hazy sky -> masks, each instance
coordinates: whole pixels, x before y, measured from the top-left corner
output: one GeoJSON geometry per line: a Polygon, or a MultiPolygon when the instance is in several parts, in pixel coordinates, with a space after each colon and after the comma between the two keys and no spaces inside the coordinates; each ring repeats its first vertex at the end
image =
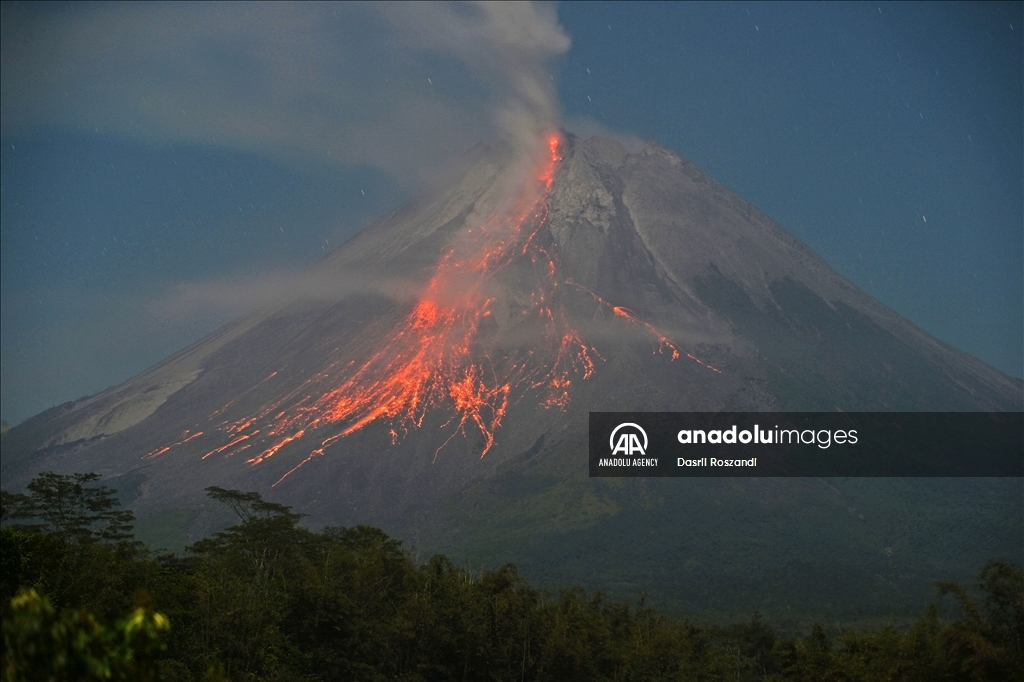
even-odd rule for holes
{"type": "Polygon", "coordinates": [[[506,9],[440,5],[3,4],[0,91],[0,401],[3,418],[12,424],[51,406],[119,383],[241,313],[256,293],[298,271],[410,195],[442,165],[488,136],[522,133],[521,121],[558,102],[566,125],[580,132],[606,130],[661,142],[701,166],[801,238],[856,284],[923,328],[1014,376],[1024,375],[1024,11],[1021,4],[569,4],[506,9]]]}

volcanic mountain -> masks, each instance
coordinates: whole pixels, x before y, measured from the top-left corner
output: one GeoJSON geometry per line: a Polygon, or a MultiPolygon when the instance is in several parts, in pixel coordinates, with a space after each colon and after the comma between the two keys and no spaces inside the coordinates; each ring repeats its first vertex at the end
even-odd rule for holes
{"type": "Polygon", "coordinates": [[[673,152],[655,144],[630,152],[615,140],[551,134],[540,156],[524,160],[504,145],[477,146],[432,187],[329,254],[306,274],[303,296],[253,312],[118,387],[44,412],[11,430],[3,439],[2,471],[5,489],[17,489],[41,471],[97,472],[123,492],[145,528],[176,524],[194,539],[216,523],[202,496],[207,485],[256,491],[308,514],[313,524],[374,524],[421,549],[445,549],[464,561],[513,561],[542,583],[582,583],[634,596],[642,590],[678,608],[793,613],[802,603],[845,613],[874,614],[896,600],[919,600],[931,580],[963,575],[996,555],[1021,561],[1019,539],[1024,529],[1019,481],[866,479],[588,480],[587,423],[589,411],[1019,411],[1024,403],[1021,383],[929,335],[857,288],[767,216],[673,152]]]}

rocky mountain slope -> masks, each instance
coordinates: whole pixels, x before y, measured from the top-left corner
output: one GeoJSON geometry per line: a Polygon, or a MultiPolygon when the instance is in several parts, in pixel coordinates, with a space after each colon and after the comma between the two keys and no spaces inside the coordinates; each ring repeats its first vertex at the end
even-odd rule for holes
{"type": "Polygon", "coordinates": [[[426,551],[444,549],[467,561],[514,561],[550,584],[580,582],[632,594],[643,590],[680,609],[784,612],[799,603],[870,615],[904,598],[903,585],[970,573],[985,559],[1017,553],[1024,523],[1019,481],[805,480],[588,480],[586,415],[591,411],[1020,411],[1024,402],[1021,383],[927,334],[854,286],[768,217],[670,150],[653,145],[631,154],[615,140],[562,135],[545,163],[524,168],[507,148],[478,146],[431,188],[331,253],[308,273],[307,297],[248,315],[117,388],[42,413],[11,430],[3,441],[2,473],[5,489],[18,489],[40,471],[96,471],[119,487],[142,521],[197,537],[218,521],[203,509],[205,486],[254,489],[310,515],[312,524],[374,524],[426,551]]]}

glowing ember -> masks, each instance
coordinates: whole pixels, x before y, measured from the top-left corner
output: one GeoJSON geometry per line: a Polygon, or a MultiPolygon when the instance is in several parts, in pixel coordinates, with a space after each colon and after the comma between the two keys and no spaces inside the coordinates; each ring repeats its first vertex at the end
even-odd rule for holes
{"type": "MultiPolygon", "coordinates": [[[[492,448],[511,399],[525,390],[538,392],[545,407],[565,407],[574,378],[587,378],[593,373],[592,349],[585,344],[558,301],[558,263],[553,251],[543,246],[537,235],[548,219],[547,201],[560,157],[560,138],[553,134],[548,137],[548,154],[513,206],[472,229],[447,249],[411,311],[381,342],[373,354],[356,368],[330,365],[288,395],[248,417],[218,426],[228,440],[203,456],[238,454],[256,445],[259,451],[246,460],[254,466],[273,456],[286,446],[325,426],[340,424],[343,428],[324,440],[285,477],[338,441],[380,419],[390,424],[393,442],[423,423],[428,411],[445,408],[452,414],[445,426],[452,430],[448,440],[474,426],[484,438],[481,458],[492,448]],[[522,320],[541,330],[531,349],[502,354],[490,347],[483,330],[492,329],[497,295],[496,275],[513,263],[530,263],[538,274],[529,304],[521,311],[522,320]]],[[[612,306],[594,295],[597,300],[630,324],[641,326],[657,338],[660,351],[670,350],[674,360],[682,352],[664,336],[625,308],[612,306]]],[[[154,457],[203,434],[186,431],[177,443],[152,451],[147,457],[154,457]]],[[[210,417],[223,412],[230,403],[210,417]]]]}

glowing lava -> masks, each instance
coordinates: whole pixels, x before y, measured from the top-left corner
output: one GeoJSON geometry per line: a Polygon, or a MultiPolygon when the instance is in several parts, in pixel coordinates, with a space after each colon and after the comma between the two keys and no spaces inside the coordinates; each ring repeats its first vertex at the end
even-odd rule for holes
{"type": "MultiPolygon", "coordinates": [[[[233,455],[257,446],[259,452],[246,460],[254,466],[273,456],[286,446],[325,426],[342,424],[281,480],[318,455],[330,444],[380,419],[390,424],[394,443],[411,429],[421,427],[429,411],[444,408],[452,415],[444,425],[452,430],[448,440],[474,426],[484,438],[481,458],[494,446],[495,436],[514,396],[528,390],[539,394],[541,403],[548,407],[565,407],[574,378],[587,378],[593,373],[592,349],[585,344],[558,300],[558,263],[553,247],[546,247],[538,234],[548,219],[548,200],[560,154],[561,139],[554,133],[547,138],[547,155],[512,206],[469,230],[445,251],[413,308],[360,366],[337,368],[337,362],[306,381],[299,388],[247,418],[221,423],[217,430],[227,436],[226,442],[207,452],[204,458],[221,453],[233,455]],[[495,277],[512,264],[529,264],[537,277],[527,305],[517,312],[520,321],[540,331],[530,349],[501,352],[493,344],[494,315],[501,288],[495,277]]],[[[619,316],[650,331],[676,359],[681,353],[668,339],[627,310],[601,302],[619,316]]],[[[203,433],[185,432],[179,442],[149,453],[152,458],[203,433]]]]}

